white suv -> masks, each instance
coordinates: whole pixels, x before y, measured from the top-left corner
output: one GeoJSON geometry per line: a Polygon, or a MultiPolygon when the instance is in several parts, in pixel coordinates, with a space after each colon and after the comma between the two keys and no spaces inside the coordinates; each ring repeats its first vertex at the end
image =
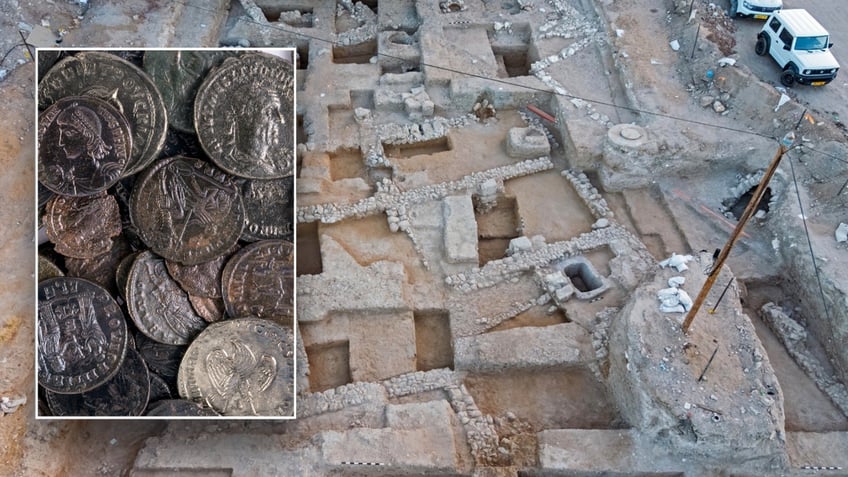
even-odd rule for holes
{"type": "Polygon", "coordinates": [[[745,16],[763,20],[767,19],[772,12],[782,8],[782,0],[730,0],[730,14],[737,16],[745,16]]]}
{"type": "Polygon", "coordinates": [[[839,68],[839,64],[829,49],[832,45],[829,41],[829,33],[806,10],[800,9],[776,10],[763,26],[758,35],[755,51],[760,57],[769,53],[783,70],[779,80],[786,87],[792,86],[795,82],[817,86],[825,85],[835,78],[839,68]]]}

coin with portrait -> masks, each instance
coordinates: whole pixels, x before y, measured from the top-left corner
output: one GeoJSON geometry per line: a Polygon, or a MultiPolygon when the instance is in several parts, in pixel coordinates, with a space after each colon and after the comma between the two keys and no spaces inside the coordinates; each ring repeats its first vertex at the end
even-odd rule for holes
{"type": "Polygon", "coordinates": [[[44,111],[39,118],[38,139],[38,179],[44,186],[56,193],[68,196],[87,196],[106,190],[120,179],[130,158],[132,143],[132,138],[128,122],[120,112],[104,101],[88,97],[67,97],[59,100],[44,111]]]}
{"type": "Polygon", "coordinates": [[[38,103],[40,108],[45,108],[68,96],[83,96],[96,98],[107,102],[125,116],[130,126],[132,137],[130,157],[123,174],[130,175],[138,172],[147,167],[157,156],[163,145],[167,129],[167,115],[161,95],[148,75],[138,67],[114,54],[95,51],[84,51],[62,59],[48,71],[38,85],[38,103]]]}
{"type": "Polygon", "coordinates": [[[262,54],[246,54],[236,58],[227,59],[217,70],[210,73],[197,92],[194,108],[194,122],[202,147],[213,161],[224,170],[240,177],[260,179],[280,178],[292,175],[294,159],[294,73],[290,63],[278,57],[262,54]]]}

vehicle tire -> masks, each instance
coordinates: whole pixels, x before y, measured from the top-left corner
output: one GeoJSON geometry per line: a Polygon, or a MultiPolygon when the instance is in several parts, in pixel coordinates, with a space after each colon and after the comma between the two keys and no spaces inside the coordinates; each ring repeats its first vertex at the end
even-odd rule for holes
{"type": "Polygon", "coordinates": [[[780,81],[783,86],[790,87],[794,85],[795,81],[795,74],[792,68],[787,68],[782,72],[780,77],[780,81]]]}
{"type": "Polygon", "coordinates": [[[756,43],[755,48],[755,53],[760,56],[763,56],[767,54],[769,49],[769,41],[768,37],[764,36],[759,36],[756,43]]]}

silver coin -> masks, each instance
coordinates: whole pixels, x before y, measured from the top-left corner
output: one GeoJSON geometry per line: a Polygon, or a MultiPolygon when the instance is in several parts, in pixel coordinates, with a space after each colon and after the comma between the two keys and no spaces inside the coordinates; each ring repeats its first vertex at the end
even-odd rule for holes
{"type": "Polygon", "coordinates": [[[247,245],[238,252],[227,262],[222,275],[222,288],[226,314],[231,317],[254,316],[271,320],[289,327],[293,326],[294,247],[291,242],[280,240],[266,240],[247,245]]]}
{"type": "Polygon", "coordinates": [[[47,72],[38,87],[38,103],[40,108],[45,108],[67,96],[88,96],[105,100],[121,112],[129,123],[132,133],[132,154],[124,172],[125,176],[136,173],[149,165],[157,156],[164,142],[167,129],[167,115],[161,95],[146,73],[131,63],[112,54],[86,50],[61,60],[47,72]]]}
{"type": "Polygon", "coordinates": [[[263,54],[246,54],[236,58],[228,59],[215,72],[210,73],[197,92],[194,108],[194,122],[201,145],[212,160],[224,170],[240,177],[259,179],[274,179],[292,175],[294,160],[294,74],[291,64],[277,57],[263,54]]]}
{"type": "Polygon", "coordinates": [[[177,381],[180,397],[208,406],[223,415],[232,416],[294,416],[294,341],[292,329],[258,318],[249,317],[210,324],[190,345],[181,363],[177,381]]]}
{"type": "Polygon", "coordinates": [[[243,207],[241,197],[230,176],[212,165],[198,159],[176,156],[159,162],[148,170],[136,183],[130,201],[130,214],[132,222],[141,238],[154,252],[170,260],[187,265],[194,265],[212,260],[231,249],[237,242],[244,225],[243,207]]]}
{"type": "Polygon", "coordinates": [[[280,179],[264,180],[243,179],[241,183],[241,191],[245,212],[245,224],[241,239],[247,241],[253,241],[273,239],[292,240],[293,236],[293,176],[280,179]]]}
{"type": "Polygon", "coordinates": [[[120,179],[131,158],[133,140],[130,125],[122,113],[108,103],[93,97],[73,96],[60,99],[51,105],[40,115],[38,125],[38,180],[48,189],[65,196],[88,196],[106,190],[120,179]]]}
{"type": "Polygon", "coordinates": [[[46,396],[49,407],[53,414],[59,416],[136,416],[141,415],[148,403],[150,392],[150,382],[148,370],[143,360],[135,350],[128,348],[126,358],[120,369],[110,380],[94,389],[80,394],[62,394],[47,392],[46,396]]]}
{"type": "Polygon", "coordinates": [[[206,325],[205,321],[194,312],[187,295],[168,274],[163,259],[148,251],[140,253],[131,267],[127,283],[127,307],[133,321],[139,330],[150,338],[163,344],[178,345],[188,344],[206,325]]]}
{"type": "Polygon", "coordinates": [[[114,376],[122,365],[128,348],[128,334],[126,321],[120,307],[104,288],[84,279],[65,277],[56,277],[38,283],[37,355],[39,384],[49,391],[65,394],[77,394],[96,388],[114,376]]]}

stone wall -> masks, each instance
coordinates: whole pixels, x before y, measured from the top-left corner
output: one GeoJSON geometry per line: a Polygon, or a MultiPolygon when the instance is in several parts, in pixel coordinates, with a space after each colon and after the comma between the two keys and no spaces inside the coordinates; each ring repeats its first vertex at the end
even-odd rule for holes
{"type": "Polygon", "coordinates": [[[617,239],[625,239],[631,236],[630,232],[618,225],[613,225],[607,228],[599,229],[583,234],[571,240],[552,243],[527,251],[519,252],[499,260],[492,260],[482,267],[445,277],[445,282],[456,289],[462,291],[467,291],[490,286],[539,267],[543,267],[559,259],[576,255],[609,244],[617,239]]]}
{"type": "Polygon", "coordinates": [[[470,174],[458,180],[423,187],[407,191],[400,191],[395,188],[384,186],[385,192],[379,191],[372,196],[352,204],[322,204],[300,207],[296,210],[298,223],[318,221],[322,223],[333,223],[350,218],[361,218],[404,205],[415,204],[427,201],[438,200],[457,193],[476,190],[482,183],[490,179],[505,180],[532,174],[553,168],[550,158],[542,157],[470,174]]]}

